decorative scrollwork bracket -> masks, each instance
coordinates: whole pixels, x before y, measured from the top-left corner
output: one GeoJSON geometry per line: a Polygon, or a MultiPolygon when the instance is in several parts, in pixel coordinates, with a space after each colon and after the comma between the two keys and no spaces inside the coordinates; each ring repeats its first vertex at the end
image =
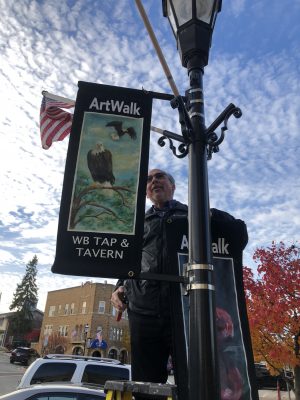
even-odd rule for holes
{"type": "MultiPolygon", "coordinates": [[[[179,121],[181,125],[182,135],[177,134],[166,130],[162,131],[163,135],[158,139],[158,143],[162,148],[166,143],[167,138],[169,142],[169,147],[177,158],[183,158],[188,154],[190,145],[193,141],[193,128],[187,111],[185,105],[186,99],[180,96],[175,98],[171,102],[171,106],[174,108],[178,108],[179,112],[179,121]],[[181,142],[177,149],[173,143],[173,140],[181,142]]],[[[228,120],[233,114],[235,118],[239,118],[243,115],[241,109],[230,103],[210,126],[204,132],[207,138],[206,145],[207,143],[207,160],[211,159],[213,153],[219,152],[219,146],[223,141],[225,137],[225,131],[228,130],[228,120]],[[220,136],[217,135],[215,131],[222,123],[220,136]]]]}
{"type": "Polygon", "coordinates": [[[166,135],[165,136],[161,136],[158,140],[158,144],[162,147],[165,146],[166,142],[165,142],[167,138],[169,141],[169,147],[172,151],[174,155],[178,158],[183,158],[188,154],[189,148],[189,143],[181,143],[178,147],[179,154],[178,152],[177,154],[177,150],[173,143],[172,139],[166,135]]]}
{"type": "Polygon", "coordinates": [[[236,107],[232,102],[206,130],[207,140],[207,158],[209,161],[212,157],[212,154],[219,151],[219,146],[223,141],[225,137],[225,131],[228,130],[228,126],[227,126],[229,118],[233,115],[237,118],[239,118],[242,116],[242,112],[240,108],[236,107]],[[215,132],[215,130],[223,121],[223,125],[221,128],[221,133],[219,137],[215,132]]]}
{"type": "Polygon", "coordinates": [[[163,136],[158,140],[158,144],[162,147],[165,146],[166,139],[170,140],[169,141],[169,147],[177,158],[184,158],[188,154],[189,150],[189,146],[192,141],[193,130],[189,115],[186,108],[186,98],[182,96],[178,96],[173,98],[170,103],[173,109],[177,108],[179,115],[179,121],[181,125],[182,136],[176,134],[168,131],[163,131],[163,136]],[[174,145],[172,139],[182,142],[178,147],[178,154],[177,149],[174,145]]]}

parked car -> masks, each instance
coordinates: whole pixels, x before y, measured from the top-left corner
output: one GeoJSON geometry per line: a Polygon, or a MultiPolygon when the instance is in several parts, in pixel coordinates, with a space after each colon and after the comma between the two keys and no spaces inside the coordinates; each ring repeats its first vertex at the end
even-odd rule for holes
{"type": "Polygon", "coordinates": [[[272,375],[265,365],[257,363],[255,364],[256,378],[257,384],[259,389],[272,388],[277,388],[277,383],[279,383],[280,390],[287,390],[287,381],[292,389],[293,386],[293,374],[291,373],[286,373],[282,372],[282,373],[276,375],[272,375]]]}
{"type": "Polygon", "coordinates": [[[25,372],[19,384],[18,389],[29,387],[32,385],[53,382],[70,382],[79,385],[85,384],[94,385],[103,389],[104,385],[107,380],[131,380],[131,366],[114,359],[101,358],[75,355],[50,354],[33,362],[25,372]]]}
{"type": "Polygon", "coordinates": [[[40,399],[55,400],[101,400],[105,399],[105,393],[98,389],[82,386],[67,384],[44,384],[40,385],[35,385],[28,388],[20,389],[2,396],[0,396],[0,400],[42,400],[40,399]]]}
{"type": "Polygon", "coordinates": [[[11,353],[10,359],[10,363],[18,362],[24,364],[22,365],[26,365],[30,364],[36,359],[40,356],[35,349],[34,349],[27,347],[16,347],[11,353]]]}

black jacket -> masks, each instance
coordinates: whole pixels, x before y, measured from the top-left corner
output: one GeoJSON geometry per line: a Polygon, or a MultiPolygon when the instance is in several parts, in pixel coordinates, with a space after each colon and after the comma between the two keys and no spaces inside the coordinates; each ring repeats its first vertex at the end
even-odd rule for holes
{"type": "MultiPolygon", "coordinates": [[[[151,208],[146,212],[145,217],[142,257],[141,272],[160,273],[166,273],[166,262],[167,258],[165,242],[165,228],[167,221],[170,216],[174,217],[179,216],[187,216],[188,210],[187,206],[179,202],[175,201],[170,209],[163,215],[151,208]]],[[[141,314],[155,316],[163,315],[167,318],[170,314],[169,295],[169,282],[153,280],[135,280],[118,280],[116,288],[124,284],[129,310],[141,314]]],[[[230,214],[216,209],[211,209],[213,219],[223,220],[234,219],[230,214]]]]}

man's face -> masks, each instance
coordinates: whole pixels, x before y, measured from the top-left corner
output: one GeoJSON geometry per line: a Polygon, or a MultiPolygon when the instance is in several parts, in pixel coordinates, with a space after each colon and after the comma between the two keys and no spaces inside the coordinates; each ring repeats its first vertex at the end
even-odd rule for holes
{"type": "Polygon", "coordinates": [[[171,183],[167,175],[162,171],[158,169],[154,169],[149,171],[148,175],[147,188],[146,193],[148,198],[152,201],[155,206],[162,208],[165,202],[173,199],[174,189],[175,191],[175,185],[171,183]]]}

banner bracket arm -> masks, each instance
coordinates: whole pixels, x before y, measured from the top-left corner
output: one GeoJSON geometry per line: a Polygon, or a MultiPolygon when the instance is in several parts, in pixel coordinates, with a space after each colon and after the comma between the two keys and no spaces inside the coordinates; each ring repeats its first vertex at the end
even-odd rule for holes
{"type": "Polygon", "coordinates": [[[145,272],[138,275],[137,275],[135,279],[151,280],[166,281],[177,283],[181,283],[186,284],[188,283],[188,279],[187,278],[183,276],[179,276],[167,274],[163,274],[149,273],[145,272]]]}

